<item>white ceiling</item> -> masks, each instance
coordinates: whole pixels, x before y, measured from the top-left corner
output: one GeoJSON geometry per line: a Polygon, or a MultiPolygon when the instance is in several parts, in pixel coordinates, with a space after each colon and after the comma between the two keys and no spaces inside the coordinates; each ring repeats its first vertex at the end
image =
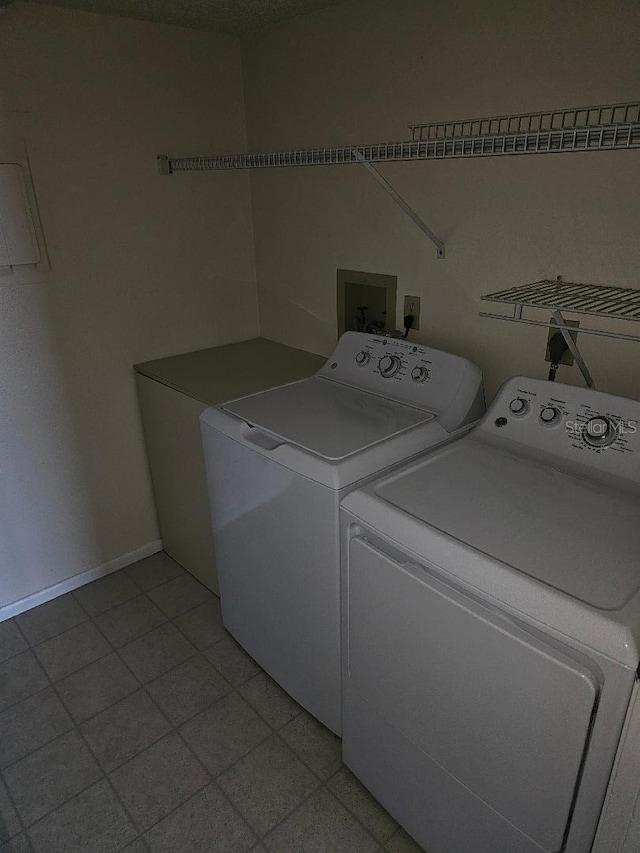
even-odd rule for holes
{"type": "MultiPolygon", "coordinates": [[[[152,21],[226,33],[235,34],[271,23],[337,4],[340,0],[37,0],[52,5],[65,6],[81,10],[152,21]]],[[[0,0],[1,5],[11,0],[0,0]]]]}

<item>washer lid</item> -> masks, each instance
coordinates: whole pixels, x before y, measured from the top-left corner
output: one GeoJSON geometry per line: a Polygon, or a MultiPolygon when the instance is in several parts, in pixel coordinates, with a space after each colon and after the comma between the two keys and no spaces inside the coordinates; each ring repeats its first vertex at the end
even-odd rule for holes
{"type": "Polygon", "coordinates": [[[640,587],[640,499],[636,496],[506,452],[472,439],[463,439],[402,474],[390,478],[373,489],[379,498],[471,547],[579,600],[603,610],[619,610],[630,600],[640,587]]]}
{"type": "Polygon", "coordinates": [[[339,460],[433,419],[433,414],[316,376],[311,378],[232,401],[222,406],[223,410],[287,442],[330,460],[339,460]]]}

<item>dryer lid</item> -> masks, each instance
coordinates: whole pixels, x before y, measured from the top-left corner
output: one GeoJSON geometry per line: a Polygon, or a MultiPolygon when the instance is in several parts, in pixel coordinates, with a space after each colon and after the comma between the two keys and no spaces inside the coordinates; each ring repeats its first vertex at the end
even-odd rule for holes
{"type": "Polygon", "coordinates": [[[270,433],[285,442],[293,444],[328,460],[337,461],[432,420],[433,414],[374,394],[343,385],[321,377],[316,376],[311,378],[232,401],[222,406],[223,410],[250,424],[270,433]]]}
{"type": "Polygon", "coordinates": [[[520,457],[472,439],[463,439],[402,474],[389,478],[373,489],[379,498],[478,551],[594,607],[604,610],[619,610],[640,590],[640,499],[636,496],[526,458],[520,457]]]}

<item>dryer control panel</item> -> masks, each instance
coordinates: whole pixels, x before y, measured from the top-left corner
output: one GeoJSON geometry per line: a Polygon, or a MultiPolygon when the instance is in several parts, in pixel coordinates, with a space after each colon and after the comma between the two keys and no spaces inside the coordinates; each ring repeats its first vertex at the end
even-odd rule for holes
{"type": "Polygon", "coordinates": [[[347,332],[341,336],[334,351],[318,374],[327,378],[441,415],[455,407],[462,407],[470,413],[465,422],[476,420],[484,414],[484,400],[481,371],[476,365],[466,359],[406,340],[363,333],[347,332]]]}
{"type": "Polygon", "coordinates": [[[640,489],[640,402],[607,394],[602,392],[541,380],[516,377],[504,384],[478,429],[479,435],[495,441],[516,442],[532,451],[574,462],[635,481],[640,489]]]}

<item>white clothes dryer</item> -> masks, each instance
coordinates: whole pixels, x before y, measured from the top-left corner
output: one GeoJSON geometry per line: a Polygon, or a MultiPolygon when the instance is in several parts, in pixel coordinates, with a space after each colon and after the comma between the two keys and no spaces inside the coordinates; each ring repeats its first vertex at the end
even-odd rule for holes
{"type": "Polygon", "coordinates": [[[339,501],[349,490],[385,470],[465,432],[485,412],[480,368],[465,359],[399,339],[349,332],[343,335],[325,366],[313,377],[207,409],[201,419],[223,619],[227,629],[260,665],[306,709],[334,732],[341,732],[339,544],[339,501]]]}
{"type": "Polygon", "coordinates": [[[606,853],[620,853],[620,815],[630,823],[640,786],[638,682],[640,651],[640,402],[540,380],[517,378],[506,383],[481,423],[464,438],[349,495],[342,503],[343,571],[343,753],[345,762],[400,823],[430,853],[606,853]],[[601,813],[598,847],[592,847],[601,813]]]}

